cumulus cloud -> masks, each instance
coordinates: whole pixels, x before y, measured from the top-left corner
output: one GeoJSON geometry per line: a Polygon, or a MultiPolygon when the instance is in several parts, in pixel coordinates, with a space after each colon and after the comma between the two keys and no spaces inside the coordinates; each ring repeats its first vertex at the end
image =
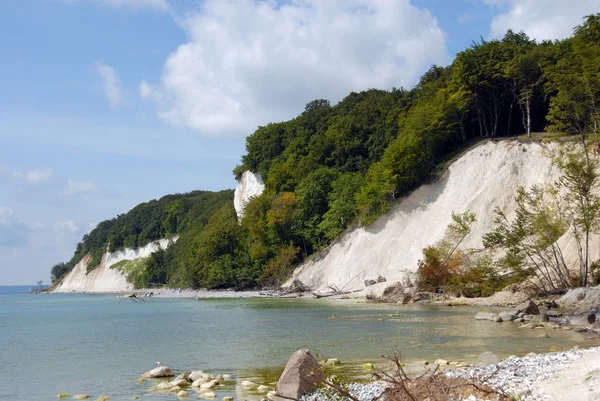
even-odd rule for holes
{"type": "Polygon", "coordinates": [[[42,169],[33,170],[22,172],[14,170],[11,173],[11,177],[16,181],[24,181],[31,184],[37,184],[49,181],[53,175],[53,168],[46,168],[42,169]]]}
{"type": "Polygon", "coordinates": [[[316,98],[327,98],[335,103],[350,92],[374,88],[410,87],[431,64],[443,64],[449,60],[443,31],[429,12],[411,5],[409,0],[296,0],[289,2],[242,0],[205,0],[197,13],[188,14],[180,23],[187,33],[190,41],[179,46],[166,60],[161,81],[153,86],[142,80],[140,91],[141,97],[154,99],[158,106],[160,119],[169,124],[191,128],[205,135],[248,134],[259,124],[290,118],[302,111],[306,103],[316,98]]]}
{"type": "Polygon", "coordinates": [[[149,84],[144,80],[142,80],[139,87],[140,95],[143,99],[144,99],[148,98],[151,94],[152,90],[149,84]]]}
{"type": "Polygon", "coordinates": [[[78,195],[92,193],[96,193],[101,192],[97,185],[89,181],[78,181],[67,179],[67,184],[64,190],[65,194],[70,196],[74,195],[78,195]]]}
{"type": "Polygon", "coordinates": [[[109,65],[101,63],[96,63],[95,70],[102,80],[102,83],[104,94],[112,108],[116,108],[125,104],[125,96],[121,86],[119,77],[116,71],[109,65]]]}
{"type": "Polygon", "coordinates": [[[489,5],[500,9],[501,13],[494,17],[491,24],[491,36],[497,38],[503,37],[508,29],[516,31],[524,31],[528,36],[540,40],[548,40],[561,39],[571,36],[574,27],[582,23],[582,18],[587,15],[600,12],[600,3],[596,0],[578,0],[574,1],[556,0],[483,0],[489,5]]]}

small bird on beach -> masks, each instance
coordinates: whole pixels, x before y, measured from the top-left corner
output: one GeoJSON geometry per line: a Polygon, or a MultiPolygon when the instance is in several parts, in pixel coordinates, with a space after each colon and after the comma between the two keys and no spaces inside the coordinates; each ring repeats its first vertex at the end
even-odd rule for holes
{"type": "Polygon", "coordinates": [[[163,364],[159,361],[158,361],[154,363],[157,365],[155,366],[159,366],[163,364]]]}

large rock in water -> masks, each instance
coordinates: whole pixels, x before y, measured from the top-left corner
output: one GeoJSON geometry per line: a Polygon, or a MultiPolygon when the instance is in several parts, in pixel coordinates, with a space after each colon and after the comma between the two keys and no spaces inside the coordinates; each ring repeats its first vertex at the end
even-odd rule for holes
{"type": "Polygon", "coordinates": [[[173,377],[174,375],[173,371],[168,367],[164,366],[160,366],[156,368],[143,374],[142,377],[147,378],[160,378],[173,377]]]}
{"type": "Polygon", "coordinates": [[[276,394],[283,397],[295,399],[299,399],[302,395],[315,391],[320,381],[313,376],[323,379],[325,377],[323,369],[312,355],[308,349],[301,349],[293,353],[276,385],[276,394]]]}
{"type": "Polygon", "coordinates": [[[475,318],[477,320],[488,320],[496,322],[502,322],[503,320],[499,315],[495,313],[483,312],[478,312],[475,318]]]}
{"type": "Polygon", "coordinates": [[[518,313],[523,313],[529,315],[539,315],[540,313],[538,306],[537,306],[533,301],[529,300],[519,305],[514,309],[516,309],[518,313]]]}

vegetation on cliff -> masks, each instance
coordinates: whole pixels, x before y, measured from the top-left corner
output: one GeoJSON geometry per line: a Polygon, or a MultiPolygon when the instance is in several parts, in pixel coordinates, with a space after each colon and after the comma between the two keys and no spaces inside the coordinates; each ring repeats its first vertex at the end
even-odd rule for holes
{"type": "Polygon", "coordinates": [[[322,99],[311,101],[299,116],[289,121],[273,123],[258,128],[246,141],[246,153],[233,172],[238,179],[245,170],[259,172],[265,180],[265,192],[247,203],[243,219],[239,222],[230,201],[213,202],[201,225],[190,219],[184,229],[165,207],[146,210],[153,223],[147,224],[133,216],[119,225],[112,221],[104,222],[80,244],[71,262],[56,270],[66,271],[87,252],[92,252],[96,265],[101,251],[110,243],[110,249],[141,245],[144,240],[181,233],[177,245],[167,250],[164,257],[157,258],[155,270],[167,273],[161,280],[173,286],[200,287],[250,287],[258,284],[277,285],[288,276],[295,264],[327,246],[349,227],[369,224],[412,190],[431,179],[455,153],[480,139],[522,134],[545,130],[570,134],[595,135],[600,117],[595,106],[600,93],[600,18],[599,14],[586,17],[571,38],[560,41],[535,42],[523,33],[508,32],[502,40],[480,41],[458,54],[453,63],[447,67],[432,66],[413,89],[370,90],[351,94],[334,106],[322,99]]]}

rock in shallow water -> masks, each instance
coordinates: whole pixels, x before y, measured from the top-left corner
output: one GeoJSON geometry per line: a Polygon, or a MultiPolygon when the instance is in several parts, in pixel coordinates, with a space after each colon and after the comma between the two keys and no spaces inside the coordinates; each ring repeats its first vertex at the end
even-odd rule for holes
{"type": "Polygon", "coordinates": [[[90,398],[90,395],[88,394],[78,394],[74,396],[73,395],[73,399],[78,400],[82,400],[90,398]]]}
{"type": "Polygon", "coordinates": [[[319,379],[325,379],[324,371],[317,361],[307,349],[302,349],[294,352],[288,361],[285,368],[276,385],[276,394],[284,397],[296,399],[307,393],[315,391],[320,381],[319,379]]]}
{"type": "Polygon", "coordinates": [[[169,390],[174,386],[169,382],[160,382],[156,387],[157,390],[169,390]]]}
{"type": "Polygon", "coordinates": [[[487,320],[497,322],[502,322],[502,318],[497,314],[496,313],[484,312],[478,312],[476,316],[475,317],[476,320],[487,320]]]}
{"type": "Polygon", "coordinates": [[[160,366],[160,367],[155,368],[150,371],[147,372],[142,375],[143,378],[162,378],[173,377],[174,375],[172,370],[168,367],[164,366],[160,366]]]}
{"type": "Polygon", "coordinates": [[[518,305],[516,308],[518,312],[523,313],[527,315],[539,315],[540,313],[538,306],[533,302],[533,301],[529,300],[518,305]]]}

